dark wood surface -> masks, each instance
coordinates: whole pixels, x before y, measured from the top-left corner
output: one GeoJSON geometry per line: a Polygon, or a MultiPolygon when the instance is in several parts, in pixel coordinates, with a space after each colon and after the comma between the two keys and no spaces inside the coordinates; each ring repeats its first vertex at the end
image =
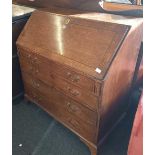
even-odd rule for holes
{"type": "Polygon", "coordinates": [[[93,77],[99,79],[103,79],[103,75],[104,76],[109,64],[112,60],[115,55],[118,48],[125,36],[129,28],[129,26],[107,22],[102,21],[98,21],[80,18],[77,20],[75,16],[69,16],[55,15],[51,13],[47,12],[39,11],[35,11],[31,17],[28,24],[30,28],[25,27],[20,39],[19,42],[20,46],[23,42],[25,47],[29,49],[33,48],[32,49],[39,54],[43,55],[44,57],[48,57],[52,60],[62,64],[62,63],[67,64],[68,67],[74,67],[75,69],[88,74],[93,77]],[[43,20],[38,20],[41,18],[43,20]],[[46,37],[46,41],[44,40],[46,37]]]}
{"type": "Polygon", "coordinates": [[[24,81],[25,97],[37,104],[76,134],[87,144],[91,151],[92,155],[96,155],[104,139],[114,125],[125,112],[128,106],[127,100],[131,86],[142,37],[142,19],[140,18],[125,17],[106,14],[87,13],[67,15],[55,14],[45,11],[36,11],[31,17],[18,39],[17,43],[22,74],[24,81]]]}
{"type": "Polygon", "coordinates": [[[98,11],[102,11],[102,9],[99,4],[99,0],[33,0],[35,1],[29,0],[13,0],[14,5],[15,4],[19,4],[27,6],[43,8],[50,8],[50,9],[54,6],[62,8],[67,8],[68,10],[68,8],[84,10],[98,11]]]}

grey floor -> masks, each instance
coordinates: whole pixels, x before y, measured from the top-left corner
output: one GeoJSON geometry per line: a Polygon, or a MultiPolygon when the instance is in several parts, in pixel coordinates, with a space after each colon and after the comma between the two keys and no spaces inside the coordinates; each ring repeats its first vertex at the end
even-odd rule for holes
{"type": "MultiPolygon", "coordinates": [[[[12,132],[13,138],[13,155],[90,155],[89,149],[80,141],[78,137],[46,113],[41,109],[32,103],[27,103],[23,100],[18,104],[13,104],[13,134],[12,132]]],[[[131,100],[132,106],[128,112],[128,115],[124,118],[107,139],[104,144],[101,151],[100,155],[126,155],[132,126],[133,120],[137,105],[136,104],[138,100],[139,96],[139,92],[135,92],[132,96],[131,100]]]]}

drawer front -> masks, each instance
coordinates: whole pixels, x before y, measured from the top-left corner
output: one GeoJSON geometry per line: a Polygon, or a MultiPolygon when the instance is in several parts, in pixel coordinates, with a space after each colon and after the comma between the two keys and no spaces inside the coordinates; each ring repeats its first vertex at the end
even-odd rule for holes
{"type": "Polygon", "coordinates": [[[27,59],[20,58],[20,64],[23,72],[27,72],[35,76],[36,76],[47,84],[53,87],[53,86],[62,92],[66,94],[70,97],[77,101],[82,103],[82,104],[95,111],[97,111],[98,103],[98,97],[90,93],[90,94],[86,91],[85,91],[79,87],[73,85],[66,80],[65,80],[56,74],[54,73],[49,72],[48,64],[46,68],[44,65],[36,65],[39,64],[43,64],[38,61],[37,64],[33,65],[33,64],[29,62],[31,61],[29,58],[29,61],[26,61],[27,59]]]}
{"type": "MultiPolygon", "coordinates": [[[[100,86],[95,84],[94,80],[93,80],[82,75],[78,73],[77,73],[70,69],[65,67],[64,66],[53,62],[46,59],[41,56],[38,55],[31,52],[24,51],[22,50],[19,55],[20,55],[20,58],[27,59],[24,61],[26,61],[30,64],[35,66],[38,67],[37,70],[38,72],[38,68],[46,68],[51,75],[53,72],[62,77],[68,81],[72,84],[82,88],[83,89],[92,93],[96,95],[99,95],[100,86]]],[[[33,72],[36,72],[34,69],[33,72]]]]}
{"type": "MultiPolygon", "coordinates": [[[[76,117],[77,113],[69,110],[65,102],[62,102],[63,100],[63,96],[59,96],[61,95],[56,91],[53,88],[53,92],[49,93],[41,92],[36,89],[27,83],[25,81],[25,91],[28,98],[39,105],[50,114],[53,116],[72,130],[76,133],[77,133],[83,137],[95,143],[96,127],[93,125],[82,120],[78,117],[77,116],[76,117]],[[76,113],[76,115],[72,114],[75,113],[76,113]],[[58,98],[55,100],[54,98],[58,98]],[[54,97],[53,99],[53,95],[54,97]],[[61,100],[61,103],[60,101],[61,100]]],[[[82,114],[82,111],[81,112],[82,114]]]]}
{"type": "Polygon", "coordinates": [[[55,64],[51,62],[51,64],[53,64],[54,66],[54,72],[56,73],[68,81],[72,84],[73,84],[82,88],[86,90],[86,91],[90,91],[90,92],[95,94],[94,87],[94,81],[73,71],[65,67],[59,66],[61,65],[56,65],[56,64],[54,65],[55,64]]]}
{"type": "Polygon", "coordinates": [[[55,89],[55,88],[47,86],[46,84],[39,80],[29,75],[30,74],[23,73],[23,77],[24,83],[29,85],[33,88],[39,91],[40,92],[45,93],[45,95],[50,96],[50,100],[55,102],[59,104],[61,106],[67,111],[70,113],[71,113],[81,119],[87,123],[92,124],[90,125],[96,126],[97,120],[97,113],[93,111],[92,111],[79,103],[78,103],[70,98],[64,95],[55,89]]]}
{"type": "Polygon", "coordinates": [[[81,102],[84,105],[91,108],[92,109],[96,111],[97,111],[98,99],[97,97],[91,94],[89,94],[81,89],[81,88],[74,86],[57,76],[53,74],[50,79],[48,79],[50,84],[52,84],[61,91],[65,94],[66,94],[70,97],[77,101],[77,102],[81,102]]]}

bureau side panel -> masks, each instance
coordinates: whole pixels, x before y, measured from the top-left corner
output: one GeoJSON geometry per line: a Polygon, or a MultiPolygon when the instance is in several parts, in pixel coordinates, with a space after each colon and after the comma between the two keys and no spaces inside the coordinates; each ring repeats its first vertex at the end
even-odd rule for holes
{"type": "Polygon", "coordinates": [[[140,45],[142,40],[142,22],[139,22],[132,26],[129,32],[123,42],[118,52],[109,69],[104,79],[102,89],[102,94],[100,108],[100,116],[99,129],[98,142],[101,143],[106,135],[109,133],[112,128],[123,114],[126,110],[128,106],[128,98],[130,90],[131,87],[138,55],[140,49],[140,45]]]}

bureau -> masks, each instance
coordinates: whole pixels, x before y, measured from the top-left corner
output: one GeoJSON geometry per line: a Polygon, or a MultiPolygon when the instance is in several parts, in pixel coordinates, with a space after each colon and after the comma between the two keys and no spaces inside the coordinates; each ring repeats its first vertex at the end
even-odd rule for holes
{"type": "Polygon", "coordinates": [[[25,97],[29,100],[35,103],[42,108],[57,120],[76,134],[90,149],[92,155],[97,155],[104,140],[114,127],[124,115],[128,106],[127,98],[128,98],[131,86],[142,37],[142,19],[138,18],[126,17],[101,13],[71,13],[63,11],[63,13],[54,13],[44,9],[35,11],[31,16],[19,37],[17,41],[18,52],[24,85],[25,93],[25,97]]]}

